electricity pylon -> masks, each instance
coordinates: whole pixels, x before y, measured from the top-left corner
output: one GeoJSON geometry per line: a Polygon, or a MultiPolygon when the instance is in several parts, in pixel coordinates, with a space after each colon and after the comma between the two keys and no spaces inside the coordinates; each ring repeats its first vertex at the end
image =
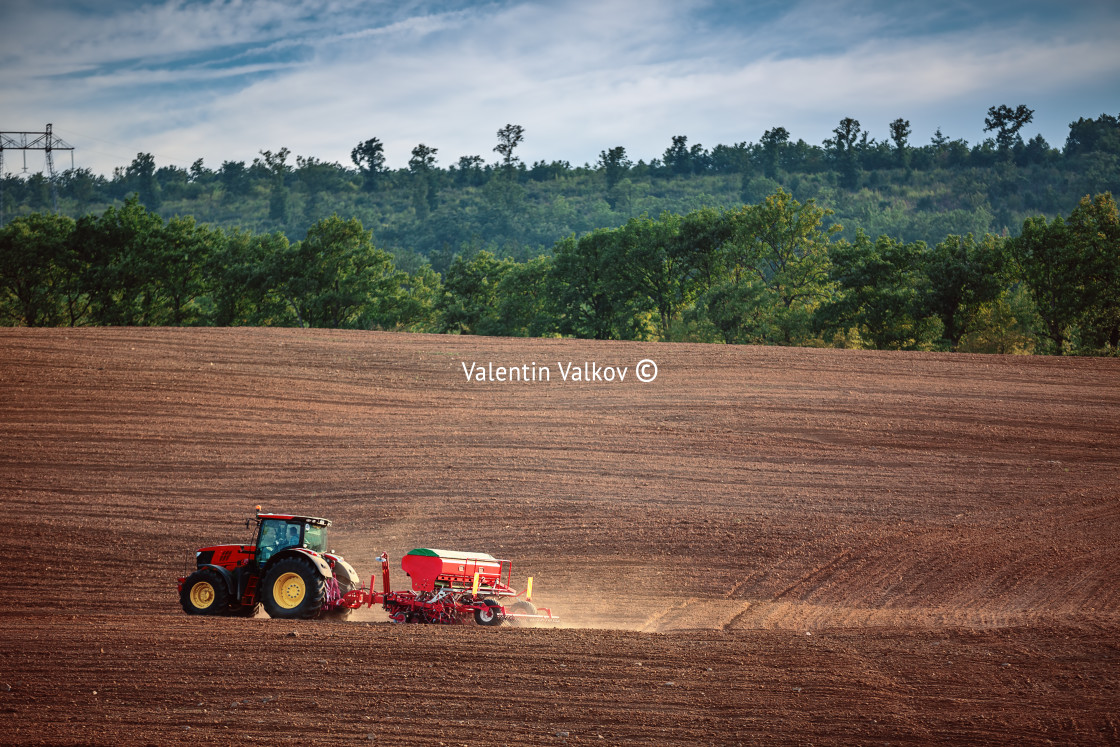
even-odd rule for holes
{"type": "Polygon", "coordinates": [[[52,193],[54,212],[58,213],[58,192],[53,152],[57,150],[70,150],[73,169],[73,154],[74,148],[52,134],[52,124],[48,123],[44,132],[28,132],[0,131],[0,226],[4,223],[3,181],[4,150],[24,150],[24,168],[26,172],[26,150],[44,150],[52,193]]]}

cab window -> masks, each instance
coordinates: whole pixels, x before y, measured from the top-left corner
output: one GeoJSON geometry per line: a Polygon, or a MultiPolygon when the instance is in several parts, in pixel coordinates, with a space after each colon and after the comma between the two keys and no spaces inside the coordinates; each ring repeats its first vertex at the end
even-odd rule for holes
{"type": "Polygon", "coordinates": [[[319,526],[308,524],[304,524],[304,537],[303,542],[305,547],[320,553],[327,552],[327,528],[323,526],[319,526]]]}
{"type": "Polygon", "coordinates": [[[300,545],[300,524],[279,519],[267,519],[262,521],[258,544],[257,562],[262,565],[267,562],[272,555],[281,550],[300,545]]]}

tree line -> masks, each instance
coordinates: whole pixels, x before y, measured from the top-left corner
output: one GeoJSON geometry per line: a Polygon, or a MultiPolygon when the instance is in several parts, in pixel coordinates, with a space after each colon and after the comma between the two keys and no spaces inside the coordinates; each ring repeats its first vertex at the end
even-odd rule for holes
{"type": "Polygon", "coordinates": [[[34,326],[122,325],[291,326],[447,332],[465,334],[830,346],[861,348],[1115,355],[1120,347],[1120,220],[1111,193],[1083,198],[1067,216],[1029,218],[1015,237],[950,235],[932,246],[859,231],[846,239],[828,210],[778,188],[758,203],[631,218],[620,226],[564,237],[545,255],[519,261],[484,249],[457,255],[440,274],[427,263],[404,269],[391,253],[374,245],[373,234],[355,218],[327,217],[312,223],[301,240],[292,242],[281,232],[259,233],[201,225],[190,217],[161,218],[133,197],[98,214],[73,218],[50,213],[23,214],[0,228],[0,315],[6,324],[34,326]]]}
{"type": "Polygon", "coordinates": [[[949,234],[1017,233],[1028,216],[1067,214],[1083,195],[1120,191],[1120,119],[1108,114],[1072,122],[1064,145],[1054,148],[1039,135],[1024,141],[1021,132],[1034,116],[1027,106],[991,106],[983,122],[992,136],[974,145],[936,132],[928,144],[913,144],[911,122],[900,117],[886,125],[890,136],[877,141],[859,121],[845,116],[822,144],[794,139],[785,127],[768,128],[757,141],[707,147],[675,135],[659,159],[633,161],[623,145],[603,149],[595,163],[576,166],[564,161],[524,163],[517,154],[528,133],[511,123],[497,132],[496,160],[480,154],[460,156],[441,167],[439,148],[422,142],[413,148],[406,167],[388,168],[382,143],[376,136],[355,144],[347,165],[292,154],[287,148],[261,150],[253,161],[227,161],[211,169],[200,158],[188,167],[157,164],[154,155],[144,152],[106,178],[83,169],[65,171],[53,181],[42,175],[0,175],[0,221],[53,208],[55,191],[62,213],[74,218],[120,206],[130,193],[160,216],[190,215],[200,222],[229,229],[303,236],[313,223],[335,214],[356,218],[377,233],[379,243],[411,271],[425,261],[444,273],[455,256],[483,250],[521,262],[547,252],[562,237],[618,226],[639,215],[684,214],[705,206],[726,209],[760,201],[780,187],[797,198],[832,210],[851,241],[858,230],[933,245],[949,234]]]}

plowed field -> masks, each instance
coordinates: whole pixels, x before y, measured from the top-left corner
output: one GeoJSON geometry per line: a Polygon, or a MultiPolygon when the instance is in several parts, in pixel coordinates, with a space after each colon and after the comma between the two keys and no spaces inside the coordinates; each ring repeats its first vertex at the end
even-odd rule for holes
{"type": "Polygon", "coordinates": [[[0,329],[0,501],[5,565],[0,577],[0,742],[7,744],[377,743],[388,744],[1115,743],[1120,740],[1120,361],[254,329],[0,329]],[[368,578],[385,550],[400,583],[399,556],[415,546],[481,551],[512,559],[515,583],[534,575],[536,600],[561,616],[561,624],[530,629],[392,625],[374,608],[346,623],[188,617],[180,609],[174,582],[190,571],[198,546],[250,540],[244,522],[258,503],[271,510],[330,517],[332,544],[368,578]],[[532,372],[549,371],[549,381],[468,380],[471,365],[532,372]],[[626,368],[624,380],[572,381],[585,369],[626,368]],[[656,381],[635,380],[640,359],[657,361],[656,381]]]}

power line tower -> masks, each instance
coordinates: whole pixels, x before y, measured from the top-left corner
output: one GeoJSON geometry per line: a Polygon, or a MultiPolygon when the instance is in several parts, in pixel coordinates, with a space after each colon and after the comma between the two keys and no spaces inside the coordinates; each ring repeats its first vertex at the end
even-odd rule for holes
{"type": "Polygon", "coordinates": [[[53,152],[57,150],[67,150],[71,152],[72,170],[74,148],[52,134],[52,124],[48,123],[44,132],[28,132],[0,131],[0,226],[4,223],[3,183],[4,179],[4,150],[20,150],[24,152],[24,172],[26,172],[26,150],[44,150],[47,169],[51,186],[54,211],[58,213],[58,194],[56,174],[54,164],[53,152]]]}

